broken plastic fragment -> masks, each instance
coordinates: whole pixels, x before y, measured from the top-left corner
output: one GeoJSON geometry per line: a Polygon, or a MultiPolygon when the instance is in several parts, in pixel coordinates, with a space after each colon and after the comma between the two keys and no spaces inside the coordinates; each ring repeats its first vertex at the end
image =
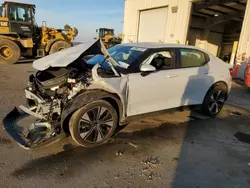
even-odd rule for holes
{"type": "Polygon", "coordinates": [[[240,112],[236,111],[229,114],[231,116],[241,116],[242,114],[240,112]]]}

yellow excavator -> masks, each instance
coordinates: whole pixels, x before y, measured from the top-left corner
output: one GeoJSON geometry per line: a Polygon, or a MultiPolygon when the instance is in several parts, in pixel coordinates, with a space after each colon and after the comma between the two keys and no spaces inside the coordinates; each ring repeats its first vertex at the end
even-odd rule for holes
{"type": "Polygon", "coordinates": [[[72,29],[69,25],[65,25],[64,29],[56,29],[47,27],[46,22],[43,22],[42,26],[38,27],[35,21],[35,14],[36,6],[33,4],[5,1],[0,8],[0,63],[15,64],[21,57],[28,58],[42,57],[56,52],[72,46],[71,41],[77,36],[78,32],[77,28],[72,29]]]}
{"type": "Polygon", "coordinates": [[[121,43],[122,41],[122,35],[120,35],[116,37],[114,33],[114,29],[102,28],[97,29],[96,31],[98,34],[99,39],[101,39],[104,44],[106,48],[111,48],[111,47],[121,43]]]}

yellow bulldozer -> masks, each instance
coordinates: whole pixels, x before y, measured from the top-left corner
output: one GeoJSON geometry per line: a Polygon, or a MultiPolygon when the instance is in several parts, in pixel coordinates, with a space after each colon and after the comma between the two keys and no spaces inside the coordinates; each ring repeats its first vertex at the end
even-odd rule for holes
{"type": "Polygon", "coordinates": [[[77,28],[72,29],[69,25],[65,25],[64,29],[56,29],[48,27],[44,21],[41,27],[37,26],[35,19],[35,14],[36,6],[33,4],[5,1],[0,8],[0,63],[15,64],[21,57],[28,58],[42,57],[56,52],[72,46],[71,41],[77,36],[78,32],[77,28]]]}
{"type": "Polygon", "coordinates": [[[96,31],[98,34],[99,39],[101,39],[104,44],[106,48],[111,48],[111,47],[121,43],[122,41],[122,36],[120,35],[116,37],[114,33],[114,29],[102,28],[97,29],[96,31]]]}

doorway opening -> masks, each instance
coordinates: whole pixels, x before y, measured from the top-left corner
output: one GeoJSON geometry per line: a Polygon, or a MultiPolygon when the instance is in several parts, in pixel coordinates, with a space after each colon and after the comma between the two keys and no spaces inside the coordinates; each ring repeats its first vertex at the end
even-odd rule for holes
{"type": "Polygon", "coordinates": [[[204,49],[228,63],[233,63],[235,59],[238,43],[240,37],[247,1],[247,0],[230,1],[226,2],[227,1],[210,0],[212,1],[202,1],[194,2],[193,5],[187,39],[187,43],[204,49]]]}

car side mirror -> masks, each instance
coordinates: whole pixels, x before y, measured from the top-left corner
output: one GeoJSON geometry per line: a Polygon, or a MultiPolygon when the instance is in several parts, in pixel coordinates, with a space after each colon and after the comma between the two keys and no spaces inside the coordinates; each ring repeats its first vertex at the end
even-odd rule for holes
{"type": "Polygon", "coordinates": [[[156,70],[157,69],[153,66],[148,64],[144,64],[140,67],[141,75],[144,76],[145,76],[152,72],[155,72],[156,70]]]}
{"type": "Polygon", "coordinates": [[[153,66],[149,64],[144,64],[140,67],[140,71],[143,72],[152,72],[156,71],[156,68],[153,66]]]}

